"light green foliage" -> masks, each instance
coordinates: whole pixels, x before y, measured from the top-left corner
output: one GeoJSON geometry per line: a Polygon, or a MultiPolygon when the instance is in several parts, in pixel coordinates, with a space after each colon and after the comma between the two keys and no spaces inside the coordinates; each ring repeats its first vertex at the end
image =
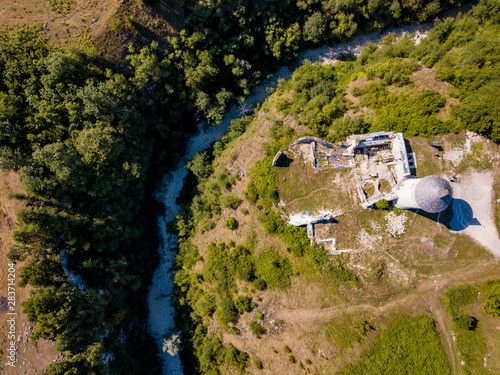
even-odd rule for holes
{"type": "Polygon", "coordinates": [[[262,312],[258,311],[257,311],[255,315],[255,318],[258,320],[263,320],[264,318],[264,314],[262,312]]]}
{"type": "Polygon", "coordinates": [[[238,222],[235,218],[231,217],[225,221],[225,227],[231,230],[236,230],[238,227],[238,222]]]}
{"type": "Polygon", "coordinates": [[[363,354],[359,363],[348,365],[340,374],[345,375],[364,374],[368,375],[385,373],[414,375],[437,374],[450,374],[451,370],[445,353],[441,344],[439,336],[436,330],[434,321],[424,315],[413,316],[403,315],[391,321],[375,343],[363,354]]]}
{"type": "Polygon", "coordinates": [[[377,209],[387,209],[389,206],[389,204],[387,200],[383,199],[378,201],[377,202],[375,205],[377,209]]]}
{"type": "Polygon", "coordinates": [[[285,353],[290,353],[292,352],[291,348],[287,345],[285,345],[284,348],[283,347],[285,353]]]}
{"type": "Polygon", "coordinates": [[[239,296],[235,301],[235,306],[238,311],[238,312],[242,313],[247,312],[251,310],[251,300],[249,297],[245,296],[239,296]]]}
{"type": "Polygon", "coordinates": [[[70,9],[74,1],[72,0],[49,0],[50,5],[53,11],[58,12],[56,13],[66,14],[70,9]]]}
{"type": "Polygon", "coordinates": [[[471,303],[475,300],[476,294],[477,292],[474,291],[473,287],[467,284],[451,287],[445,292],[444,297],[444,303],[447,307],[449,314],[453,316],[457,314],[460,307],[464,306],[471,303]]]}
{"type": "Polygon", "coordinates": [[[257,257],[255,265],[256,271],[256,276],[264,280],[270,288],[279,288],[283,289],[288,287],[290,284],[290,278],[292,274],[292,268],[288,259],[281,257],[278,252],[272,250],[268,250],[263,252],[257,257]]]}
{"type": "Polygon", "coordinates": [[[254,335],[258,338],[259,338],[266,332],[264,328],[257,322],[252,320],[249,324],[250,329],[254,335]]]}
{"type": "Polygon", "coordinates": [[[485,294],[485,299],[483,303],[483,311],[488,314],[494,316],[500,316],[500,284],[496,284],[491,287],[485,294]]]}
{"type": "Polygon", "coordinates": [[[354,326],[360,336],[366,335],[368,332],[372,330],[372,328],[366,320],[358,322],[355,326],[354,326]]]}

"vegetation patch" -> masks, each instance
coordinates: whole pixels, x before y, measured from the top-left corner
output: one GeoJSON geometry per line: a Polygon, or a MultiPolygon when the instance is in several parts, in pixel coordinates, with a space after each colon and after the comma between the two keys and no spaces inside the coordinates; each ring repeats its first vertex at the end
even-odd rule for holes
{"type": "Polygon", "coordinates": [[[407,314],[395,318],[381,334],[378,340],[363,354],[359,363],[347,365],[345,369],[337,374],[343,375],[391,373],[396,374],[451,374],[451,369],[436,329],[434,321],[425,315],[412,316],[407,314]]]}

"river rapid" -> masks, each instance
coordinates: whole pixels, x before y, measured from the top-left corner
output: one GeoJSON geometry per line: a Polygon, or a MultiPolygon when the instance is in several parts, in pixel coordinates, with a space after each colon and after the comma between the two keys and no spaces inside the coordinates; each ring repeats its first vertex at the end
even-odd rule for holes
{"type": "MultiPolygon", "coordinates": [[[[171,269],[175,255],[177,236],[167,232],[166,227],[168,222],[172,221],[181,208],[175,203],[183,188],[183,179],[188,174],[184,164],[190,160],[195,152],[203,151],[220,138],[227,130],[231,120],[242,116],[240,108],[251,108],[257,103],[262,103],[268,97],[280,78],[289,79],[294,69],[302,65],[306,60],[328,64],[335,62],[338,55],[344,53],[351,53],[357,57],[366,43],[377,43],[381,36],[393,32],[400,36],[409,33],[414,33],[416,42],[427,35],[428,31],[433,27],[433,22],[422,24],[414,24],[402,27],[388,29],[383,32],[378,32],[365,35],[358,35],[346,43],[330,46],[326,46],[303,51],[289,67],[283,67],[270,78],[257,86],[241,107],[232,107],[225,116],[222,122],[215,126],[207,126],[206,120],[197,124],[198,132],[190,140],[185,154],[174,170],[168,173],[162,180],[156,197],[165,207],[165,213],[158,218],[158,229],[160,238],[159,257],[159,265],[154,273],[148,297],[148,306],[149,310],[148,327],[150,333],[154,338],[159,348],[163,366],[163,374],[183,374],[182,365],[179,355],[172,355],[162,351],[163,338],[175,331],[174,317],[176,313],[175,309],[172,305],[174,287],[171,269]]],[[[466,12],[471,8],[470,4],[445,12],[440,18],[454,15],[459,11],[466,12]]]]}

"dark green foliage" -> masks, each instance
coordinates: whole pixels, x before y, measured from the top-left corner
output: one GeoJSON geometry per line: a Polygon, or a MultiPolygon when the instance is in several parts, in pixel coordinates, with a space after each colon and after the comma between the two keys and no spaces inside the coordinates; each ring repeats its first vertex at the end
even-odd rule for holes
{"type": "Polygon", "coordinates": [[[475,328],[477,324],[475,319],[471,316],[464,314],[459,314],[455,316],[454,315],[453,320],[454,326],[460,329],[471,330],[475,329],[475,328]]]}
{"type": "Polygon", "coordinates": [[[31,292],[28,300],[22,303],[24,311],[31,322],[37,322],[36,328],[31,336],[32,341],[41,337],[47,339],[55,339],[61,349],[78,349],[90,342],[95,342],[103,328],[103,313],[106,302],[105,297],[96,292],[80,292],[65,284],[60,286],[51,286],[31,292]]]}
{"type": "Polygon", "coordinates": [[[289,358],[289,362],[293,364],[297,363],[296,362],[296,360],[294,356],[292,354],[289,358]]]}
{"type": "Polygon", "coordinates": [[[392,320],[376,342],[363,354],[360,363],[350,364],[339,374],[345,375],[366,374],[366,375],[383,373],[416,375],[429,374],[451,374],[451,369],[437,333],[434,321],[425,315],[412,316],[408,315],[402,315],[392,320]]]}
{"type": "Polygon", "coordinates": [[[47,255],[30,259],[23,267],[20,272],[20,277],[19,286],[23,287],[29,284],[33,286],[47,286],[55,283],[57,277],[61,276],[64,273],[58,256],[52,255],[47,255]]]}
{"type": "Polygon", "coordinates": [[[306,359],[305,363],[308,365],[312,364],[311,360],[307,359],[306,359]]]}
{"type": "Polygon", "coordinates": [[[500,284],[496,284],[491,287],[485,294],[485,299],[483,303],[483,311],[488,314],[494,316],[500,316],[500,284]]]}
{"type": "Polygon", "coordinates": [[[258,338],[259,338],[266,332],[264,328],[257,322],[252,320],[249,324],[250,329],[254,335],[258,338]]]}

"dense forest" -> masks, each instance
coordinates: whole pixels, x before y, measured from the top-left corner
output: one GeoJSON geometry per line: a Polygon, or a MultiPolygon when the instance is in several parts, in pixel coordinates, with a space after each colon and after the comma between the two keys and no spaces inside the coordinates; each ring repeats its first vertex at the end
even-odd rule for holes
{"type": "MultiPolygon", "coordinates": [[[[160,373],[155,344],[145,331],[145,292],[156,264],[157,235],[154,223],[160,208],[153,198],[154,182],[175,164],[197,119],[205,117],[211,122],[219,122],[230,104],[239,102],[259,82],[306,47],[345,40],[358,33],[367,33],[387,27],[432,18],[440,11],[458,3],[451,1],[300,1],[249,2],[244,1],[186,2],[186,28],[162,51],[155,42],[139,51],[130,48],[126,66],[113,72],[105,62],[74,49],[54,50],[39,34],[39,26],[25,27],[0,38],[0,149],[1,169],[17,171],[27,195],[13,196],[26,202],[25,208],[18,213],[19,225],[13,236],[17,243],[9,253],[10,260],[25,263],[20,272],[21,284],[36,287],[23,309],[37,326],[32,338],[54,339],[67,356],[65,360],[49,365],[49,374],[141,373],[145,367],[151,373],[160,373]],[[66,265],[82,276],[88,288],[80,288],[64,272],[66,265]]],[[[495,140],[500,139],[497,99],[494,94],[498,79],[498,3],[488,0],[476,7],[474,16],[465,17],[459,22],[447,21],[440,23],[427,41],[409,56],[411,47],[391,53],[393,58],[412,57],[426,64],[439,66],[440,77],[454,84],[463,105],[455,110],[456,121],[462,126],[489,134],[495,140]]],[[[196,372],[211,372],[214,360],[242,366],[246,357],[234,347],[222,348],[216,337],[202,335],[205,327],[197,325],[199,341],[185,347],[193,349],[200,361],[190,369],[196,372]],[[200,358],[209,358],[206,365],[200,358]]],[[[277,283],[285,287],[286,279],[256,264],[255,278],[250,270],[232,270],[229,265],[252,251],[250,245],[235,249],[227,267],[260,288],[277,283]]],[[[269,204],[275,199],[271,183],[264,172],[252,193],[256,197],[267,195],[269,204]]],[[[298,242],[293,251],[306,254],[322,268],[327,261],[319,250],[298,242]]],[[[282,226],[269,209],[269,227],[284,237],[296,235],[282,226]]],[[[369,48],[354,65],[383,60],[386,56],[369,48]]],[[[222,321],[234,319],[236,311],[228,302],[218,313],[222,321]]],[[[356,281],[354,277],[337,264],[332,277],[356,281]]],[[[246,119],[234,125],[225,142],[244,131],[246,119]]],[[[210,174],[210,157],[206,156],[207,163],[196,177],[203,179],[210,174]]],[[[286,262],[270,252],[268,257],[286,271],[286,262]]],[[[326,100],[342,103],[343,99],[327,90],[326,100]]],[[[229,302],[232,285],[220,285],[229,302]]],[[[369,93],[358,93],[377,110],[377,103],[370,102],[369,93]]],[[[224,256],[221,245],[213,249],[213,255],[224,256]]],[[[230,176],[220,176],[224,184],[230,184],[230,176]]],[[[382,67],[371,74],[387,75],[382,67]]],[[[323,132],[326,122],[320,122],[316,129],[323,132]]],[[[240,301],[238,307],[244,310],[248,301],[240,301]]],[[[208,306],[205,313],[213,313],[213,307],[208,306]]],[[[207,277],[226,277],[209,273],[207,277]]]]}

